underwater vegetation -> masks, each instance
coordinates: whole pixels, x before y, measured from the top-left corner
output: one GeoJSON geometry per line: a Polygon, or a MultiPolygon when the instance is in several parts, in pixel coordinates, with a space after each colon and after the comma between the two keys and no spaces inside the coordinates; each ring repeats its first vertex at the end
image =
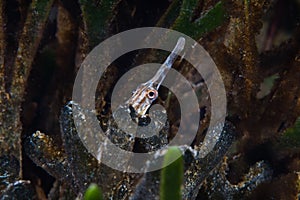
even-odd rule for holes
{"type": "MultiPolygon", "coordinates": [[[[0,0],[0,199],[93,199],[94,191],[99,198],[108,199],[286,199],[298,199],[300,195],[300,17],[300,0],[240,0],[170,0],[77,0],[0,0]],[[73,119],[81,116],[73,115],[72,108],[78,106],[75,102],[71,102],[73,85],[76,74],[83,60],[92,49],[107,38],[120,32],[134,28],[151,26],[169,28],[186,34],[202,45],[214,60],[222,76],[226,90],[227,104],[227,113],[225,125],[214,149],[203,158],[198,153],[208,128],[211,115],[211,104],[207,88],[202,77],[185,61],[176,62],[174,68],[187,78],[192,84],[198,98],[201,122],[196,138],[190,146],[171,147],[165,157],[180,151],[183,155],[171,165],[163,169],[142,174],[124,173],[110,168],[93,157],[83,145],[77,133],[73,119]],[[175,187],[170,187],[170,181],[175,187]]],[[[130,52],[113,62],[99,82],[96,94],[96,112],[100,125],[105,129],[110,129],[112,88],[122,75],[139,64],[153,62],[162,63],[166,57],[166,52],[150,49],[130,52]]],[[[157,102],[166,108],[169,122],[164,125],[164,136],[168,139],[173,138],[177,131],[180,118],[177,99],[165,88],[160,88],[157,102]]],[[[141,150],[146,144],[141,141],[134,150],[141,150]]],[[[150,140],[151,144],[160,148],[163,144],[150,140]]],[[[89,111],[81,110],[88,116],[89,111]]],[[[220,127],[216,123],[215,130],[220,127]]]]}

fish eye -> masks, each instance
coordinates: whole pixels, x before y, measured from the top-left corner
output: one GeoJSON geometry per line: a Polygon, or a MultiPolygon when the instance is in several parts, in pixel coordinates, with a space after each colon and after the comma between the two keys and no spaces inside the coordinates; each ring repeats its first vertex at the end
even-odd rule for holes
{"type": "Polygon", "coordinates": [[[147,94],[147,96],[149,99],[153,99],[157,98],[157,94],[158,95],[156,90],[149,90],[147,94]]]}

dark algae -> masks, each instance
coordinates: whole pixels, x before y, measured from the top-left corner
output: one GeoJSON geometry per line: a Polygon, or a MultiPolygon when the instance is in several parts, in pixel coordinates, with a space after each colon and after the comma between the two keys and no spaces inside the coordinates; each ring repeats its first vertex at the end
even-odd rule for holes
{"type": "MultiPolygon", "coordinates": [[[[221,0],[88,0],[0,0],[0,199],[179,199],[299,199],[300,195],[300,55],[300,2],[296,0],[221,0]],[[157,120],[148,118],[148,110],[137,112],[135,103],[131,103],[118,112],[113,113],[111,107],[113,88],[123,74],[141,64],[154,62],[163,63],[170,53],[155,49],[140,49],[121,56],[109,66],[99,81],[96,92],[94,109],[85,109],[71,99],[75,77],[83,61],[92,49],[109,37],[126,30],[142,27],[162,27],[182,32],[201,44],[214,60],[222,77],[226,92],[227,110],[225,122],[213,124],[213,129],[221,132],[213,149],[204,156],[200,152],[210,124],[212,103],[204,78],[183,57],[175,59],[171,66],[189,81],[197,96],[200,117],[199,128],[192,144],[166,148],[168,143],[175,137],[180,125],[180,104],[173,93],[163,86],[148,93],[159,104],[165,108],[167,119],[160,118],[160,113],[154,113],[157,120]],[[118,171],[103,164],[88,151],[78,133],[75,122],[96,115],[98,124],[105,132],[105,136],[123,150],[139,153],[159,150],[157,156],[164,156],[165,161],[171,158],[172,151],[181,155],[174,163],[162,169],[143,173],[131,173],[118,171]],[[121,130],[114,119],[118,114],[121,119],[129,119],[142,126],[151,124],[153,131],[158,123],[161,127],[159,134],[145,139],[137,138],[121,130]]],[[[85,127],[87,132],[93,132],[93,122],[85,127]]]]}

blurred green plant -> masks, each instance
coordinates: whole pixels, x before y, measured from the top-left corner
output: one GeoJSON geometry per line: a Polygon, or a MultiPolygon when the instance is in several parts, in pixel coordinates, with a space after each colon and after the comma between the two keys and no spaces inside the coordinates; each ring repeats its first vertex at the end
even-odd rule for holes
{"type": "Polygon", "coordinates": [[[213,30],[219,26],[224,22],[226,16],[222,1],[218,2],[214,7],[193,22],[190,22],[190,18],[191,19],[194,12],[191,12],[195,6],[198,2],[199,1],[187,1],[187,0],[183,2],[181,9],[180,14],[175,23],[173,27],[176,30],[181,31],[190,36],[194,38],[200,38],[204,34],[209,32],[213,30]]]}
{"type": "Polygon", "coordinates": [[[109,27],[116,14],[115,11],[116,6],[119,4],[120,0],[104,0],[100,3],[96,1],[79,0],[81,1],[79,1],[82,11],[83,20],[85,25],[85,29],[87,30],[87,35],[90,47],[93,47],[100,43],[99,42],[103,40],[108,33],[109,27]]]}
{"type": "Polygon", "coordinates": [[[219,26],[223,23],[226,17],[225,9],[222,1],[220,1],[213,6],[210,10],[193,20],[195,14],[198,7],[199,1],[197,0],[185,0],[181,3],[179,0],[175,0],[166,12],[166,13],[157,24],[159,26],[163,26],[170,25],[169,20],[174,20],[174,24],[170,26],[173,29],[186,34],[195,39],[198,39],[205,34],[213,30],[219,26]],[[175,16],[179,13],[176,19],[175,16]]]}
{"type": "Polygon", "coordinates": [[[299,148],[300,146],[300,117],[298,117],[293,127],[290,128],[286,130],[286,131],[282,138],[284,142],[289,144],[289,146],[299,148]]]}
{"type": "Polygon", "coordinates": [[[97,186],[97,184],[92,183],[87,189],[84,195],[84,200],[103,200],[103,197],[101,189],[97,186]]]}
{"type": "Polygon", "coordinates": [[[160,193],[160,199],[163,200],[181,200],[182,198],[182,192],[181,188],[182,188],[184,168],[182,153],[178,147],[170,147],[167,152],[165,156],[163,165],[165,166],[166,165],[175,159],[179,158],[173,162],[169,165],[163,168],[161,172],[160,193]]]}

